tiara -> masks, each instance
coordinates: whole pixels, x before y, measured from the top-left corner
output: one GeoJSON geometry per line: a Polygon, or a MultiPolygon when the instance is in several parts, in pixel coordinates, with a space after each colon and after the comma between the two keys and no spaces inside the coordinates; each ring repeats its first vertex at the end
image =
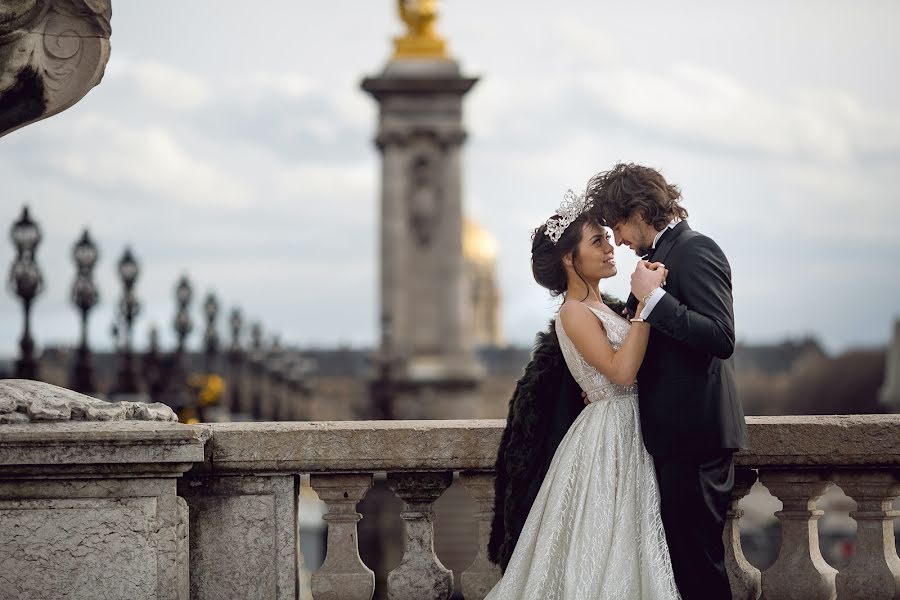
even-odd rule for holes
{"type": "Polygon", "coordinates": [[[554,244],[556,244],[568,226],[587,210],[594,204],[583,195],[577,195],[570,189],[564,194],[564,198],[555,215],[546,221],[546,226],[545,233],[554,244]]]}

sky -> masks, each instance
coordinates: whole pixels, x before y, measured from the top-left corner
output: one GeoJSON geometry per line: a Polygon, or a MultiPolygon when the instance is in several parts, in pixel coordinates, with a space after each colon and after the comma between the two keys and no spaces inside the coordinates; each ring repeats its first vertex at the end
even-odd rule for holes
{"type": "MultiPolygon", "coordinates": [[[[554,212],[567,188],[582,189],[588,178],[622,160],[654,166],[682,189],[692,226],[717,240],[732,264],[738,341],[762,344],[814,334],[831,352],[886,343],[900,314],[900,243],[896,213],[900,204],[900,56],[900,4],[890,1],[700,2],[696,1],[631,3],[445,0],[438,26],[464,73],[481,79],[465,101],[464,210],[497,238],[504,336],[512,343],[528,345],[559,304],[532,281],[529,264],[530,232],[554,212]]],[[[370,346],[377,343],[379,155],[372,142],[377,122],[376,103],[358,88],[362,77],[380,73],[391,53],[391,38],[404,30],[391,0],[360,0],[239,2],[219,0],[113,2],[111,57],[103,81],[73,108],[0,138],[0,224],[8,230],[26,203],[45,234],[37,255],[47,286],[34,305],[34,331],[39,346],[76,341],[79,319],[68,298],[74,275],[71,247],[87,226],[102,252],[95,274],[102,300],[91,316],[91,345],[106,348],[120,290],[114,265],[129,243],[142,266],[136,290],[144,307],[135,328],[136,344],[143,347],[151,323],[160,327],[163,343],[171,345],[175,282],[183,272],[194,282],[192,347],[202,345],[201,300],[213,290],[226,310],[236,307],[284,342],[304,346],[370,346]]],[[[13,355],[21,330],[21,307],[8,289],[0,297],[0,355],[13,355]]],[[[636,258],[626,247],[616,249],[619,276],[603,283],[604,290],[624,297],[636,258]]],[[[0,245],[0,266],[7,274],[14,250],[6,237],[0,245]]]]}

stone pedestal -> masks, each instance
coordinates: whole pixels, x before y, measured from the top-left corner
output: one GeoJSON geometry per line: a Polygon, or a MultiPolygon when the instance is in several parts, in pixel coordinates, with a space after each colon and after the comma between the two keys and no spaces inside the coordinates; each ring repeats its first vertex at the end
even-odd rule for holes
{"type": "Polygon", "coordinates": [[[219,477],[210,474],[189,475],[179,481],[179,494],[188,502],[190,522],[190,599],[195,600],[227,598],[292,600],[296,597],[297,581],[296,477],[292,475],[257,476],[251,475],[219,477]]]}
{"type": "Polygon", "coordinates": [[[76,103],[100,82],[110,54],[110,36],[111,0],[8,0],[0,4],[0,137],[25,125],[61,112],[76,103]]]}
{"type": "Polygon", "coordinates": [[[67,422],[0,425],[0,565],[0,598],[20,598],[105,600],[120,599],[188,600],[188,513],[186,503],[176,495],[176,480],[194,461],[203,460],[203,431],[176,423],[119,421],[101,422],[67,422]]]}
{"type": "Polygon", "coordinates": [[[381,109],[376,143],[382,155],[380,262],[382,356],[394,366],[394,417],[399,419],[472,417],[476,414],[477,389],[484,372],[474,353],[471,322],[472,314],[462,252],[462,148],[466,135],[462,125],[462,99],[478,80],[461,75],[458,64],[451,60],[408,59],[390,61],[379,76],[364,79],[361,87],[375,98],[381,109]]]}

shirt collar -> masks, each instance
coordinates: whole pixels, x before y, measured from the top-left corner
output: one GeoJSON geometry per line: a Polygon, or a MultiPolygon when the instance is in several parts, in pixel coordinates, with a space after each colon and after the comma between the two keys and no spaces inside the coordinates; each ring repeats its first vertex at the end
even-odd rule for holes
{"type": "Polygon", "coordinates": [[[671,220],[668,225],[657,233],[655,237],[651,248],[655,250],[659,240],[666,231],[674,228],[681,220],[680,218],[676,217],[671,220]]]}

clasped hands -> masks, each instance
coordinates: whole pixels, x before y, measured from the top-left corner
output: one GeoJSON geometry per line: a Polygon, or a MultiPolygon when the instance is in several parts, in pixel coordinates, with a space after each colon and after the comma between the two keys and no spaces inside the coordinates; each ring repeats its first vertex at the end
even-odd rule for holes
{"type": "MultiPolygon", "coordinates": [[[[631,291],[641,305],[643,299],[652,291],[656,288],[665,286],[668,270],[662,262],[655,262],[651,263],[642,259],[637,265],[634,272],[631,277],[631,291]]],[[[582,399],[586,405],[590,403],[586,393],[582,391],[582,399]]]]}
{"type": "Polygon", "coordinates": [[[631,277],[631,293],[637,298],[639,302],[645,298],[648,294],[656,288],[665,286],[668,270],[662,262],[655,262],[651,263],[642,259],[637,265],[634,272],[631,277]]]}

